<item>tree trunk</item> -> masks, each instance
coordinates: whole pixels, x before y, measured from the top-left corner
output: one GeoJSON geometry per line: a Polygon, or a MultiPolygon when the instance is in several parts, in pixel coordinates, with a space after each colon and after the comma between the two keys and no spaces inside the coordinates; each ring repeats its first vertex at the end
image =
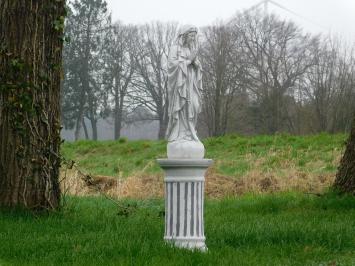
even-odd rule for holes
{"type": "Polygon", "coordinates": [[[92,139],[94,140],[98,140],[98,136],[97,125],[97,120],[93,118],[91,119],[90,120],[92,128],[92,139]]]}
{"type": "Polygon", "coordinates": [[[0,0],[0,205],[10,207],[19,206],[32,209],[54,209],[58,207],[60,202],[60,189],[58,180],[60,163],[59,150],[61,141],[60,134],[60,88],[62,44],[65,10],[65,1],[29,0],[0,0]]]}
{"type": "Polygon", "coordinates": [[[117,140],[120,138],[121,134],[121,116],[119,114],[115,114],[114,123],[114,139],[117,140]]]}
{"type": "Polygon", "coordinates": [[[115,88],[115,101],[114,120],[114,139],[117,140],[120,138],[121,134],[122,122],[123,104],[123,96],[121,93],[119,97],[119,92],[118,88],[115,88]]]}
{"type": "Polygon", "coordinates": [[[346,145],[346,149],[339,166],[335,182],[334,187],[340,191],[343,192],[351,193],[355,195],[355,115],[353,120],[351,133],[346,145]]]}
{"type": "Polygon", "coordinates": [[[214,121],[213,126],[214,124],[213,136],[220,136],[220,115],[221,101],[220,84],[221,82],[218,78],[217,82],[215,95],[214,110],[214,121]]]}
{"type": "Polygon", "coordinates": [[[84,130],[85,138],[87,141],[89,138],[89,136],[87,128],[85,121],[85,119],[82,119],[82,126],[84,130]]]}
{"type": "Polygon", "coordinates": [[[79,105],[78,115],[76,119],[75,134],[75,141],[79,140],[80,136],[81,129],[82,123],[82,122],[84,119],[84,107],[86,100],[86,95],[85,91],[81,86],[81,95],[79,105]]]}
{"type": "Polygon", "coordinates": [[[158,139],[160,140],[165,139],[166,132],[168,123],[166,117],[164,120],[164,116],[165,115],[161,114],[159,116],[159,124],[158,139]]]}

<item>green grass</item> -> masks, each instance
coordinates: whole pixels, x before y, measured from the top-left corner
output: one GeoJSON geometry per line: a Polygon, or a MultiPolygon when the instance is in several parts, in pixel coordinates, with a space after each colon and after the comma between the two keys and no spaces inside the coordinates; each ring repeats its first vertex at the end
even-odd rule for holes
{"type": "MultiPolygon", "coordinates": [[[[246,137],[235,135],[204,139],[206,150],[206,158],[214,159],[216,171],[223,175],[238,177],[245,175],[251,170],[268,171],[287,171],[291,166],[300,172],[305,172],[315,174],[324,174],[335,173],[342,150],[347,136],[343,134],[332,135],[324,134],[305,136],[293,136],[285,134],[271,136],[264,136],[246,137]]],[[[62,153],[65,158],[76,161],[80,168],[95,175],[102,175],[128,177],[138,171],[147,174],[155,174],[161,171],[154,159],[166,157],[166,142],[142,140],[136,141],[128,141],[124,139],[116,141],[80,141],[72,143],[65,143],[62,147],[62,153]]]]}
{"type": "Polygon", "coordinates": [[[247,195],[240,198],[207,201],[205,212],[205,232],[209,251],[205,254],[176,249],[165,244],[162,239],[164,219],[160,214],[163,209],[163,200],[131,201],[121,202],[135,207],[128,217],[117,215],[119,208],[103,198],[83,198],[71,197],[61,212],[36,216],[19,210],[15,211],[4,210],[0,211],[0,265],[355,265],[355,198],[349,196],[341,197],[330,194],[320,197],[291,193],[265,195],[247,195]]]}
{"type": "Polygon", "coordinates": [[[62,147],[62,155],[68,160],[75,160],[81,168],[93,174],[100,175],[117,176],[121,176],[125,177],[133,173],[138,170],[142,169],[147,165],[152,164],[154,165],[147,167],[147,173],[160,171],[159,170],[158,166],[153,163],[155,158],[162,157],[165,151],[166,142],[162,141],[148,141],[144,140],[134,141],[81,141],[70,143],[65,143],[62,147]]]}

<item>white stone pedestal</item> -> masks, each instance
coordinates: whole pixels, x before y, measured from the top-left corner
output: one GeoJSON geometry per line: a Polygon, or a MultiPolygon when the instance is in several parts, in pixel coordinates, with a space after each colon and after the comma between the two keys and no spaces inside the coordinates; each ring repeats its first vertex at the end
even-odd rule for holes
{"type": "Polygon", "coordinates": [[[165,234],[164,239],[178,247],[192,249],[197,249],[202,251],[206,250],[204,231],[204,183],[205,179],[204,174],[213,161],[209,159],[157,159],[158,163],[165,170],[165,234]]]}

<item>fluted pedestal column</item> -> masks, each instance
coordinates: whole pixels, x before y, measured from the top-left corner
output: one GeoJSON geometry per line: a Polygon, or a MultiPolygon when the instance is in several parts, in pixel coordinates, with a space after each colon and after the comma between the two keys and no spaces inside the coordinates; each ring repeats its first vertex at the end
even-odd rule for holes
{"type": "Polygon", "coordinates": [[[158,162],[165,172],[165,234],[164,239],[178,247],[192,249],[206,250],[204,231],[204,185],[205,179],[204,175],[212,160],[208,159],[158,159],[158,162]]]}

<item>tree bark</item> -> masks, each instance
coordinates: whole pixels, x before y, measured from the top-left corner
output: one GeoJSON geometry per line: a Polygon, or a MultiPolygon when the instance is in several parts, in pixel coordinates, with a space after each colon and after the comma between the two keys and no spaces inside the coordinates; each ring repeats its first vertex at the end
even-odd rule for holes
{"type": "Polygon", "coordinates": [[[79,140],[80,136],[81,129],[82,123],[82,122],[84,119],[84,106],[86,102],[86,94],[84,89],[82,87],[81,89],[81,98],[80,98],[78,114],[76,119],[75,130],[75,141],[79,140]]]}
{"type": "Polygon", "coordinates": [[[58,180],[60,163],[59,149],[61,141],[60,134],[61,127],[60,118],[60,92],[61,66],[65,9],[65,0],[54,1],[40,0],[0,0],[0,206],[13,207],[17,206],[32,209],[55,209],[59,207],[60,199],[60,189],[58,180]]]}
{"type": "Polygon", "coordinates": [[[121,115],[119,114],[115,114],[114,123],[114,139],[117,140],[120,138],[121,134],[121,115]]]}
{"type": "Polygon", "coordinates": [[[115,101],[115,109],[114,116],[115,114],[114,123],[114,139],[117,140],[120,138],[121,134],[122,125],[123,109],[123,100],[122,95],[119,100],[115,101]]]}
{"type": "Polygon", "coordinates": [[[353,120],[351,133],[346,145],[346,149],[339,166],[334,185],[335,188],[341,192],[351,193],[355,195],[355,115],[353,120]]]}
{"type": "Polygon", "coordinates": [[[85,138],[87,141],[89,138],[89,136],[86,124],[85,123],[85,119],[82,119],[82,126],[84,130],[85,138]]]}
{"type": "MultiPolygon", "coordinates": [[[[158,137],[159,140],[165,139],[166,135],[167,128],[168,124],[168,119],[167,114],[162,111],[158,111],[159,124],[158,137]]],[[[164,109],[162,108],[158,109],[160,110],[164,109]]]]}
{"type": "Polygon", "coordinates": [[[165,138],[165,136],[167,128],[167,124],[162,121],[159,121],[159,124],[158,139],[161,140],[165,138]]]}
{"type": "Polygon", "coordinates": [[[94,119],[90,119],[92,130],[92,140],[98,140],[97,122],[97,120],[93,118],[94,119]]]}

